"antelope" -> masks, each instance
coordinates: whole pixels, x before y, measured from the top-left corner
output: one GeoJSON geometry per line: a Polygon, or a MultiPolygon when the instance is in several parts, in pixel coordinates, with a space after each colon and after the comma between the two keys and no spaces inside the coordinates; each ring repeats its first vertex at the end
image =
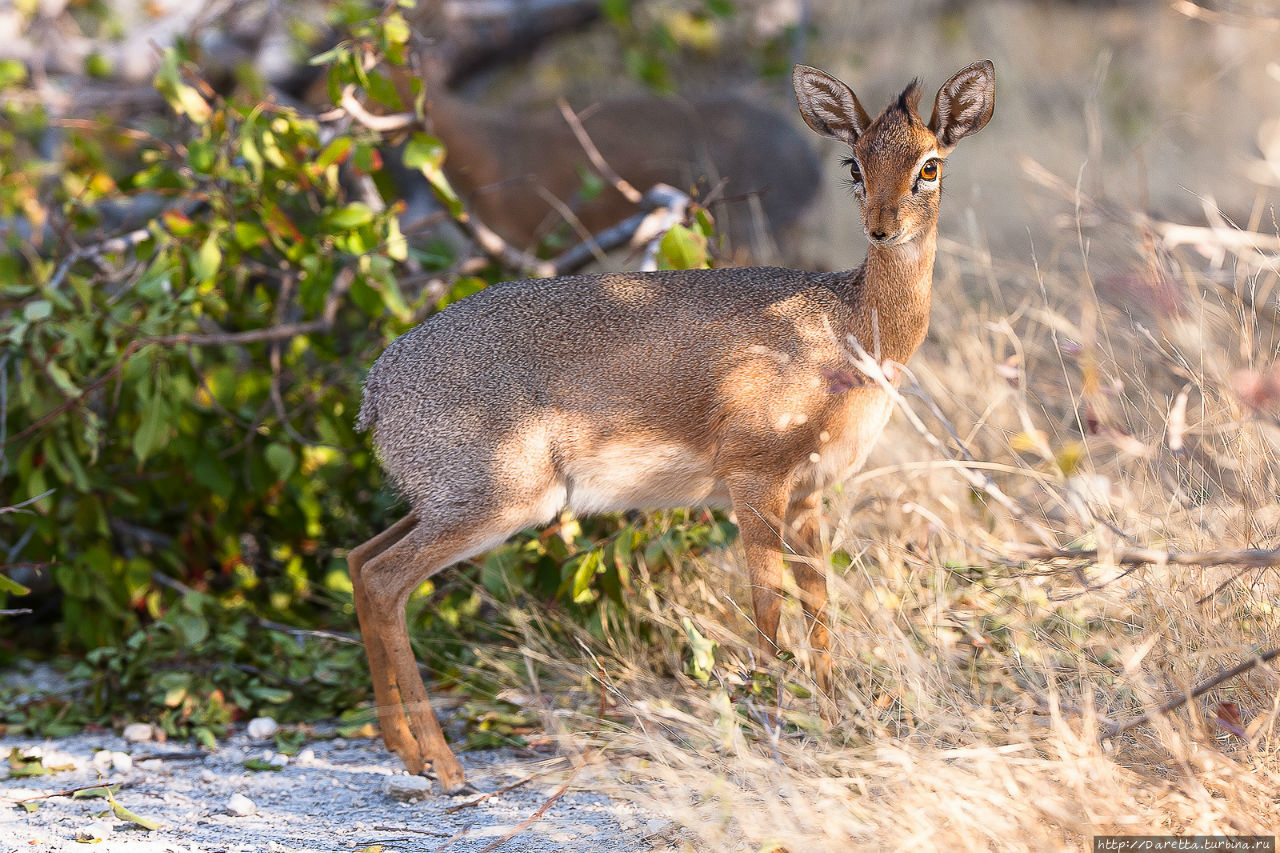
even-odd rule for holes
{"type": "Polygon", "coordinates": [[[793,80],[802,118],[813,131],[849,145],[849,173],[870,248],[861,267],[838,273],[763,267],[589,275],[496,284],[455,304],[392,342],[368,373],[359,416],[391,480],[411,506],[406,517],[349,553],[348,561],[385,744],[415,774],[428,762],[446,792],[464,786],[464,771],[442,736],[410,646],[406,615],[408,596],[424,580],[568,509],[579,514],[700,505],[731,507],[739,527],[752,593],[757,642],[769,655],[775,654],[784,562],[790,562],[800,596],[815,677],[823,691],[831,689],[826,577],[821,560],[818,518],[823,487],[847,477],[860,466],[891,415],[889,393],[873,382],[846,381],[850,337],[883,362],[905,363],[927,335],[943,164],[959,140],[984,128],[994,111],[994,66],[985,60],[961,69],[940,88],[927,123],[917,112],[922,89],[916,80],[873,121],[848,85],[813,67],[795,66],[793,80]]]}

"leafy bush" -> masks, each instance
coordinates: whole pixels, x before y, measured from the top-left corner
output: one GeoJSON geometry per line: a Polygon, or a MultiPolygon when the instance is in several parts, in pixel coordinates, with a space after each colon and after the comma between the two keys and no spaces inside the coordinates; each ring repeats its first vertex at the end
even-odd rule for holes
{"type": "MultiPolygon", "coordinates": [[[[373,185],[391,193],[381,167],[388,139],[349,120],[325,121],[254,98],[214,93],[178,50],[165,51],[155,84],[171,112],[140,119],[133,129],[105,120],[54,124],[33,99],[10,98],[0,114],[0,221],[18,224],[0,233],[10,250],[0,258],[0,490],[22,507],[0,516],[0,599],[25,591],[5,573],[46,589],[28,598],[42,612],[24,622],[0,617],[0,657],[59,648],[93,650],[72,677],[83,700],[28,703],[7,722],[46,729],[148,711],[171,731],[217,733],[228,720],[272,709],[280,717],[340,711],[368,695],[358,648],[296,639],[267,627],[273,623],[355,627],[343,551],[391,519],[394,506],[372,454],[353,426],[363,372],[390,340],[438,308],[486,284],[448,272],[456,260],[434,246],[412,245],[399,230],[396,203],[384,204],[373,185]],[[400,285],[433,275],[453,283],[443,297],[400,285]],[[347,679],[324,678],[341,667],[347,679]]],[[[414,616],[446,678],[460,679],[469,651],[458,630],[481,607],[481,589],[506,602],[529,595],[561,600],[578,617],[599,628],[606,608],[622,608],[635,565],[659,566],[673,551],[727,541],[728,525],[708,514],[675,513],[641,527],[613,517],[518,539],[493,552],[476,571],[480,586],[456,585],[414,616]]],[[[422,91],[392,85],[410,33],[393,5],[322,57],[334,101],[351,91],[390,110],[421,109],[422,91]]],[[[462,210],[440,169],[446,152],[438,139],[415,132],[404,147],[405,164],[423,171],[447,210],[462,210]]],[[[663,243],[666,264],[706,264],[706,217],[663,243]]],[[[22,95],[23,74],[5,66],[0,81],[22,95]]]]}

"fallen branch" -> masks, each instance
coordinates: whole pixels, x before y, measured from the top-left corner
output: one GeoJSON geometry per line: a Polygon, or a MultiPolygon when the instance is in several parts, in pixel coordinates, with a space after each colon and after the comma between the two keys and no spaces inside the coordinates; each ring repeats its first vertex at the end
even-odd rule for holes
{"type": "Polygon", "coordinates": [[[1222,671],[1192,689],[1189,693],[1167,702],[1149,712],[1125,722],[1113,725],[1105,732],[1099,735],[1099,741],[1104,742],[1180,707],[1226,681],[1251,669],[1260,664],[1268,663],[1280,655],[1280,648],[1274,648],[1255,656],[1227,670],[1222,671]]]}

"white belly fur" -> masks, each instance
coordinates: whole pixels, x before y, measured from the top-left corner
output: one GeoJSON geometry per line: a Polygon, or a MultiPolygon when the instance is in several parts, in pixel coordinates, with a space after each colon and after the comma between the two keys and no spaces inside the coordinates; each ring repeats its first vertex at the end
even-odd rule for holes
{"type": "Polygon", "coordinates": [[[587,514],[643,508],[666,508],[707,505],[727,505],[728,494],[711,474],[711,459],[682,444],[638,441],[633,443],[613,443],[575,454],[562,471],[566,486],[568,507],[576,513],[587,514]]]}

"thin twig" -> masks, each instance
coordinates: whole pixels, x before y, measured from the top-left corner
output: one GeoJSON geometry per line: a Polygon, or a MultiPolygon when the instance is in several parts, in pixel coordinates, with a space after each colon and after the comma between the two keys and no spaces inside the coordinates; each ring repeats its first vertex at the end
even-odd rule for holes
{"type": "Polygon", "coordinates": [[[445,809],[445,814],[451,814],[463,809],[474,807],[493,797],[501,795],[518,788],[530,782],[554,772],[557,772],[558,768],[551,768],[524,778],[488,793],[483,794],[469,801],[455,805],[445,809]]]}
{"type": "Polygon", "coordinates": [[[582,148],[597,171],[633,204],[639,204],[643,196],[636,188],[620,176],[605,160],[585,130],[579,118],[562,97],[558,102],[559,109],[582,148]]]}
{"type": "Polygon", "coordinates": [[[123,787],[123,783],[119,782],[100,782],[93,784],[80,786],[46,794],[34,796],[14,801],[18,803],[32,802],[47,799],[63,796],[69,796],[80,791],[117,786],[123,787]]]}
{"type": "Polygon", "coordinates": [[[57,489],[51,488],[41,494],[27,499],[19,503],[10,506],[0,507],[0,515],[12,512],[21,511],[21,508],[37,502],[54,493],[57,489]]]}
{"type": "Polygon", "coordinates": [[[414,125],[420,123],[419,118],[413,113],[398,113],[387,115],[379,115],[371,113],[363,106],[355,96],[355,84],[348,84],[342,91],[339,105],[356,121],[368,129],[384,133],[398,131],[414,125]]]}
{"type": "Polygon", "coordinates": [[[1280,565],[1280,549],[1252,549],[1232,550],[1224,549],[1196,552],[1174,552],[1145,548],[1119,548],[1111,552],[1094,549],[1067,549],[1028,543],[1012,542],[1003,546],[1016,557],[1034,560],[1072,560],[1096,563],[1102,560],[1108,560],[1116,564],[1131,565],[1140,564],[1201,565],[1231,565],[1252,568],[1261,568],[1280,565]]]}
{"type": "Polygon", "coordinates": [[[514,828],[501,838],[481,849],[478,853],[490,853],[540,819],[545,813],[566,791],[583,765],[578,765],[561,787],[536,811],[528,818],[514,828]]]}
{"type": "Polygon", "coordinates": [[[1280,656],[1280,648],[1274,648],[1255,656],[1227,670],[1223,670],[1194,688],[1188,693],[1167,702],[1155,709],[1131,720],[1113,726],[1107,731],[1099,735],[1099,741],[1107,741],[1131,729],[1144,724],[1155,718],[1178,708],[1212,689],[1221,683],[1280,656]]]}
{"type": "MultiPolygon", "coordinates": [[[[847,342],[856,357],[851,359],[855,368],[878,385],[904,414],[915,429],[934,449],[951,459],[956,465],[956,469],[972,487],[986,494],[1004,508],[1017,520],[1031,528],[1048,546],[1057,541],[1052,532],[1036,521],[998,486],[990,476],[966,465],[965,461],[973,461],[971,454],[961,445],[962,453],[951,450],[928,429],[907,402],[894,383],[889,379],[880,363],[865,350],[857,339],[850,335],[847,342]]],[[[955,430],[948,427],[954,435],[955,430]]]]}

